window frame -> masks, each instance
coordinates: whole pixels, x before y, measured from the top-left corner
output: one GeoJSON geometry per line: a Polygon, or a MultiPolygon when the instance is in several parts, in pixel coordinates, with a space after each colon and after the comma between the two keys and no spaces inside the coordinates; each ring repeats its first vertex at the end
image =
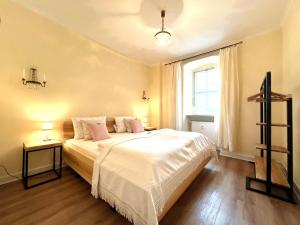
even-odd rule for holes
{"type": "MultiPolygon", "coordinates": [[[[192,100],[193,108],[193,115],[207,116],[211,116],[214,117],[214,115],[210,114],[196,114],[194,110],[195,110],[195,105],[196,107],[195,100],[195,79],[196,73],[197,73],[210,70],[217,69],[217,65],[213,64],[208,64],[201,66],[201,67],[194,70],[193,73],[193,102],[192,100]]],[[[206,93],[208,93],[207,91],[206,93]]]]}

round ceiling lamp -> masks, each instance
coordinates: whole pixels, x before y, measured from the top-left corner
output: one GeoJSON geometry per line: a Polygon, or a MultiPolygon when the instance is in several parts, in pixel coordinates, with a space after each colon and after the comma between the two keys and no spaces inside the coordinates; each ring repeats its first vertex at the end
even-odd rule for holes
{"type": "Polygon", "coordinates": [[[166,45],[170,44],[171,40],[171,35],[167,30],[166,32],[164,26],[165,10],[162,10],[161,13],[162,24],[162,28],[161,31],[157,32],[154,37],[155,41],[157,45],[162,47],[164,46],[168,46],[166,45]]]}

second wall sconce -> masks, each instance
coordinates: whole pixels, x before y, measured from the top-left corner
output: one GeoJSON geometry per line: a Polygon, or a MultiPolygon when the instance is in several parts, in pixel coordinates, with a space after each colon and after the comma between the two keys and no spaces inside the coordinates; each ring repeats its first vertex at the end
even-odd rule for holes
{"type": "Polygon", "coordinates": [[[38,80],[37,69],[33,67],[31,67],[30,70],[30,74],[28,80],[26,77],[26,72],[24,68],[23,72],[22,81],[23,85],[27,85],[28,84],[32,85],[36,87],[39,86],[46,87],[46,82],[47,84],[45,72],[44,75],[44,80],[41,82],[38,80]]]}
{"type": "Polygon", "coordinates": [[[142,95],[142,100],[147,101],[151,99],[148,97],[146,97],[146,92],[144,89],[142,95]]]}

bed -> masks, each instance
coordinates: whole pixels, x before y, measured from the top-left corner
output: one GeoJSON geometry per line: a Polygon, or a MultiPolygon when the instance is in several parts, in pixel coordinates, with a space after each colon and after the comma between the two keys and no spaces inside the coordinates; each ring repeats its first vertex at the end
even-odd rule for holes
{"type": "MultiPolygon", "coordinates": [[[[63,153],[64,161],[83,178],[92,185],[92,193],[95,197],[99,197],[106,201],[122,215],[135,224],[140,224],[155,225],[162,219],[183,193],[198,175],[213,156],[215,152],[214,146],[210,144],[206,137],[200,134],[189,132],[179,132],[168,129],[164,129],[160,130],[135,134],[123,133],[119,134],[115,133],[111,133],[112,138],[106,141],[95,142],[91,141],[77,140],[73,139],[74,132],[72,122],[68,121],[64,123],[64,136],[65,140],[63,153]],[[149,182],[149,177],[154,178],[149,182]]],[[[107,123],[108,131],[113,132],[114,119],[108,119],[107,123]]]]}

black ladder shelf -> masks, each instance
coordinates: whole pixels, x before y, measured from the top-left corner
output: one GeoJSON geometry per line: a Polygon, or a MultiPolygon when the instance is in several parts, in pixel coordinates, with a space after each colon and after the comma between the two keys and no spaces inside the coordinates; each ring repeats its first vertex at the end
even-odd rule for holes
{"type": "Polygon", "coordinates": [[[292,97],[289,95],[285,95],[277,93],[271,91],[271,72],[267,72],[260,89],[259,93],[247,98],[249,102],[258,102],[260,105],[260,122],[255,125],[260,125],[260,143],[256,145],[256,149],[260,149],[260,156],[255,157],[255,177],[246,177],[246,189],[293,203],[295,203],[293,192],[293,140],[292,97]],[[287,124],[277,123],[272,123],[271,119],[272,111],[272,102],[286,102],[287,108],[287,124]],[[287,147],[276,146],[272,146],[271,134],[273,126],[287,128],[287,147]],[[287,158],[287,178],[285,175],[280,164],[272,159],[272,152],[274,152],[286,154],[287,158]],[[253,186],[253,183],[261,184],[253,186]]]}

